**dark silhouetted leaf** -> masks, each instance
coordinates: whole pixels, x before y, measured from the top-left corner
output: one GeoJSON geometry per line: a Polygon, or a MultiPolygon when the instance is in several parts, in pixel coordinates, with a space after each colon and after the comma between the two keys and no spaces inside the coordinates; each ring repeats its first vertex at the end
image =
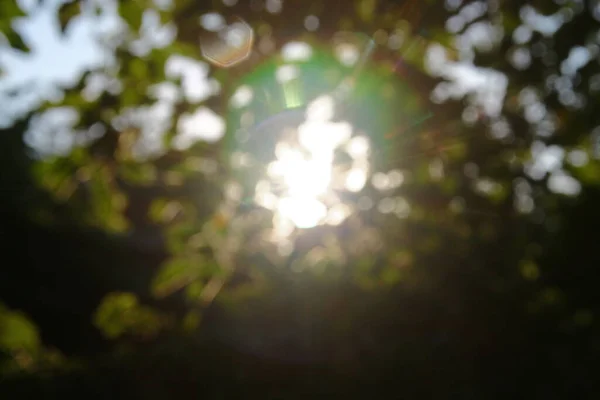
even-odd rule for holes
{"type": "Polygon", "coordinates": [[[58,11],[58,17],[61,29],[64,34],[68,25],[73,18],[80,14],[80,0],[72,0],[62,4],[58,11]]]}

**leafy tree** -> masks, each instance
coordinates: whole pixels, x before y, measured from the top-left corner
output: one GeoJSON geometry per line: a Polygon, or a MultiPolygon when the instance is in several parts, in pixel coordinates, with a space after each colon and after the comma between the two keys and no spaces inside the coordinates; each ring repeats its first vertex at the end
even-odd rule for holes
{"type": "MultiPolygon", "coordinates": [[[[257,395],[292,398],[321,393],[363,397],[390,384],[401,398],[445,397],[470,398],[592,396],[598,389],[594,378],[599,354],[594,223],[600,173],[598,161],[598,5],[594,2],[437,2],[359,0],[351,2],[250,1],[197,2],[175,1],[62,1],[54,10],[63,36],[80,23],[114,18],[119,28],[97,38],[107,53],[105,63],[85,71],[78,82],[61,88],[65,95],[39,105],[2,132],[1,181],[11,195],[2,198],[6,260],[15,259],[0,275],[1,298],[12,310],[0,309],[0,350],[7,361],[4,387],[15,396],[56,396],[77,392],[100,398],[118,395],[151,398],[257,395]],[[338,108],[329,132],[341,132],[345,120],[368,145],[368,169],[357,157],[362,141],[331,154],[347,185],[329,200],[327,223],[308,229],[295,228],[261,199],[259,189],[288,126],[297,129],[326,94],[338,108]]],[[[24,4],[7,0],[0,21],[10,51],[28,51],[14,21],[26,14],[24,4]]],[[[24,85],[2,94],[4,103],[27,93],[24,85]]],[[[306,168],[294,179],[320,179],[306,168]]],[[[283,197],[277,184],[269,183],[269,195],[283,197]]],[[[320,132],[320,150],[333,134],[320,132]]]]}

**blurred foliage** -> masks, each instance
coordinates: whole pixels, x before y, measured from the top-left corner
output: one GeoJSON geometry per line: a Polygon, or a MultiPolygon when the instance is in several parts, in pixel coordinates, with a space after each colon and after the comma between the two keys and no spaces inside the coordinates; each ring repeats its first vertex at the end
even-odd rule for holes
{"type": "Polygon", "coordinates": [[[107,337],[115,339],[127,333],[139,336],[152,336],[161,328],[161,317],[154,311],[150,308],[139,305],[136,296],[130,293],[112,293],[106,296],[96,312],[94,319],[96,325],[107,337]]]}
{"type": "MultiPolygon", "coordinates": [[[[1,134],[0,175],[13,194],[2,202],[8,237],[26,241],[12,250],[23,257],[24,270],[0,276],[2,301],[29,306],[40,320],[41,332],[23,314],[0,307],[0,350],[9,371],[28,370],[34,382],[39,365],[60,366],[60,353],[44,349],[63,337],[71,357],[85,359],[91,386],[111,386],[114,373],[137,398],[165,398],[206,393],[213,398],[257,385],[273,398],[288,398],[285,382],[314,391],[328,383],[338,384],[351,396],[357,385],[381,384],[376,374],[403,381],[405,398],[441,397],[478,398],[525,397],[570,398],[572,393],[597,393],[598,325],[596,221],[600,179],[599,132],[598,4],[594,2],[572,1],[435,2],[364,0],[337,2],[283,0],[280,12],[269,11],[277,1],[136,1],[67,1],[54,8],[63,35],[81,15],[107,16],[115,4],[121,25],[116,33],[98,38],[109,53],[104,64],[85,72],[73,87],[63,87],[64,97],[45,102],[1,134]],[[294,232],[286,244],[265,240],[273,214],[231,194],[252,169],[232,167],[244,113],[230,106],[236,88],[245,83],[254,89],[256,109],[266,114],[283,108],[252,74],[276,69],[285,43],[300,40],[328,53],[336,33],[341,30],[366,33],[378,44],[347,117],[373,137],[373,175],[402,177],[399,185],[379,190],[371,181],[359,194],[345,194],[355,210],[341,225],[294,232]],[[200,48],[210,33],[197,22],[208,11],[241,18],[253,28],[255,52],[230,69],[207,64],[200,48]],[[65,107],[77,113],[69,149],[25,147],[23,140],[48,126],[40,116],[65,107]],[[471,79],[506,80],[506,93],[451,90],[454,76],[427,64],[433,48],[449,59],[491,76],[471,75],[471,79]],[[183,119],[201,108],[227,121],[223,140],[196,141],[185,150],[177,145],[183,119]],[[539,172],[540,157],[550,151],[561,152],[559,167],[539,172]],[[207,78],[200,82],[173,71],[173,57],[207,78]],[[573,70],[568,61],[575,47],[587,49],[590,60],[573,70]],[[172,89],[174,100],[167,107],[157,94],[157,84],[172,89]],[[308,14],[320,18],[317,33],[302,28],[308,14]],[[150,34],[171,27],[174,37],[160,41],[150,34]],[[194,95],[190,89],[203,85],[213,88],[209,95],[194,95]],[[500,101],[497,113],[486,109],[489,102],[500,101]],[[72,323],[61,334],[56,321],[72,323]],[[90,89],[94,80],[105,82],[100,90],[90,89]],[[44,250],[30,252],[30,241],[44,250]],[[561,192],[566,183],[579,190],[561,192]],[[218,376],[205,392],[203,384],[218,376]],[[112,342],[93,336],[99,331],[112,342]]],[[[15,0],[0,1],[0,31],[13,51],[29,50],[13,23],[26,14],[15,0]]]]}
{"type": "Polygon", "coordinates": [[[2,307],[1,311],[2,321],[2,336],[0,341],[2,349],[6,351],[14,351],[23,350],[31,352],[37,350],[40,344],[39,335],[36,328],[26,317],[19,313],[15,312],[11,312],[2,307]]]}
{"type": "Polygon", "coordinates": [[[19,34],[19,33],[14,30],[14,24],[17,19],[26,15],[18,5],[16,1],[11,1],[5,2],[0,6],[0,15],[2,15],[2,19],[0,22],[0,31],[11,47],[24,52],[30,51],[28,47],[19,34]]]}
{"type": "Polygon", "coordinates": [[[64,357],[57,351],[53,349],[45,349],[42,345],[39,333],[37,328],[23,313],[7,309],[4,305],[0,303],[0,372],[7,375],[16,373],[20,371],[40,371],[56,369],[65,365],[64,357]]]}

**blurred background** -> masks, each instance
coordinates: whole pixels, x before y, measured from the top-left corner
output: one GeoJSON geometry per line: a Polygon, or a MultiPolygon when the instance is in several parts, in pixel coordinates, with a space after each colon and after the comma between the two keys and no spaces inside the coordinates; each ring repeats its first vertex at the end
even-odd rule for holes
{"type": "Polygon", "coordinates": [[[598,231],[600,196],[600,0],[467,1],[457,0],[209,0],[2,0],[0,12],[0,397],[10,399],[81,397],[91,399],[357,398],[550,399],[593,399],[600,393],[600,316],[598,231]]]}

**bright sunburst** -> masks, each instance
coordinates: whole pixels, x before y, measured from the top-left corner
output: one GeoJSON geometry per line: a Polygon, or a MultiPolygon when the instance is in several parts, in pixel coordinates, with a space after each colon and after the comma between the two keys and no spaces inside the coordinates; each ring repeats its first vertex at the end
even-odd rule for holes
{"type": "Polygon", "coordinates": [[[366,176],[368,143],[364,138],[352,138],[352,126],[347,122],[333,122],[334,102],[330,96],[322,96],[313,101],[307,109],[304,121],[297,127],[296,140],[279,142],[275,149],[275,160],[269,164],[267,172],[270,183],[264,181],[257,186],[257,201],[277,212],[276,220],[282,225],[288,221],[299,228],[311,228],[324,223],[339,224],[349,213],[349,206],[342,205],[336,193],[340,190],[360,190],[365,183],[356,180],[357,174],[366,176]],[[334,153],[344,146],[349,154],[355,153],[362,161],[352,168],[344,170],[334,164],[334,153]],[[276,196],[270,189],[272,187],[281,187],[276,196]]]}

